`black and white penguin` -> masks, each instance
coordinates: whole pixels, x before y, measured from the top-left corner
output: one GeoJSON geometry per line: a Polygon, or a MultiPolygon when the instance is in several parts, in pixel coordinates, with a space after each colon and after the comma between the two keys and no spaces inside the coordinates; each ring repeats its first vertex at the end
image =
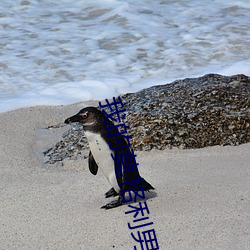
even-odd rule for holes
{"type": "MultiPolygon", "coordinates": [[[[89,167],[90,171],[93,175],[97,175],[98,168],[100,168],[112,187],[105,195],[108,197],[119,195],[118,199],[101,207],[107,209],[113,208],[123,204],[123,197],[121,191],[130,189],[137,191],[139,185],[145,191],[152,189],[154,189],[148,182],[141,178],[138,170],[126,171],[122,174],[119,170],[121,161],[116,159],[118,154],[119,155],[126,153],[132,154],[130,148],[122,135],[117,133],[115,127],[113,130],[109,131],[111,135],[116,133],[118,135],[110,137],[107,130],[107,128],[115,125],[107,118],[103,112],[94,107],[86,107],[73,116],[64,121],[68,124],[76,122],[81,123],[89,144],[90,149],[89,158],[89,167]],[[131,184],[134,182],[128,183],[128,180],[140,180],[138,185],[131,184]],[[113,150],[109,147],[117,148],[117,142],[119,142],[119,147],[125,146],[122,148],[113,150]],[[111,156],[111,153],[115,158],[114,160],[111,156]],[[127,182],[126,184],[120,185],[120,184],[127,182]]],[[[126,160],[124,164],[130,164],[126,160]]],[[[130,167],[127,165],[126,170],[130,167]]]]}

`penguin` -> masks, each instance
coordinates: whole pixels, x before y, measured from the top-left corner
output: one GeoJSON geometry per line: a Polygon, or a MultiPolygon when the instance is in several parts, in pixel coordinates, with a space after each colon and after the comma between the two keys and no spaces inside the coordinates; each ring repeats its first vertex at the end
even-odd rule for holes
{"type": "MultiPolygon", "coordinates": [[[[114,196],[118,196],[118,199],[111,202],[101,207],[101,208],[108,209],[114,208],[122,205],[123,201],[122,190],[124,194],[128,190],[133,190],[137,191],[139,186],[145,191],[153,189],[155,188],[139,175],[138,168],[131,171],[126,171],[121,174],[121,160],[118,155],[128,154],[132,157],[131,149],[123,136],[113,127],[114,125],[112,121],[106,117],[106,115],[101,111],[94,107],[86,107],[81,110],[75,115],[66,119],[64,123],[68,124],[76,122],[80,123],[82,126],[90,148],[88,163],[90,172],[95,176],[100,168],[106,178],[112,187],[109,191],[105,193],[106,198],[114,196]],[[133,182],[129,182],[127,181],[132,179],[140,181],[138,185],[134,185],[133,182]],[[110,135],[116,135],[114,136],[108,136],[110,135]],[[119,149],[117,146],[119,143],[119,149]]],[[[129,169],[130,163],[124,160],[125,167],[129,169]]]]}

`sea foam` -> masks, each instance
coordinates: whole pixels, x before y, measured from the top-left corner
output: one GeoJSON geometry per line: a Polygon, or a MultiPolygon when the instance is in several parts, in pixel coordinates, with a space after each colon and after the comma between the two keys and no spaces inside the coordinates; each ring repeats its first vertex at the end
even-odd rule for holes
{"type": "Polygon", "coordinates": [[[155,85],[168,83],[176,79],[200,76],[209,73],[218,73],[226,75],[241,74],[250,75],[250,52],[249,48],[250,38],[249,20],[250,4],[243,1],[210,0],[170,1],[159,0],[153,1],[121,1],[109,0],[95,1],[77,0],[73,2],[68,0],[60,1],[41,0],[37,1],[12,1],[2,0],[0,8],[0,33],[1,37],[0,60],[1,79],[0,84],[0,112],[37,105],[54,105],[67,104],[82,101],[103,99],[129,92],[133,92],[155,85]]]}

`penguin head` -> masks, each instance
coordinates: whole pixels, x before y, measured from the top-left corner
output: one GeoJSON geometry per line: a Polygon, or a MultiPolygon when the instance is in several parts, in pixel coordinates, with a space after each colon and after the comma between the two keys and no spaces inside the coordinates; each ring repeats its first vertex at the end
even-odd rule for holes
{"type": "Polygon", "coordinates": [[[65,122],[67,124],[78,122],[82,124],[85,129],[86,129],[89,127],[98,126],[102,125],[105,117],[104,113],[94,107],[87,107],[81,110],[75,115],[66,119],[65,122]]]}

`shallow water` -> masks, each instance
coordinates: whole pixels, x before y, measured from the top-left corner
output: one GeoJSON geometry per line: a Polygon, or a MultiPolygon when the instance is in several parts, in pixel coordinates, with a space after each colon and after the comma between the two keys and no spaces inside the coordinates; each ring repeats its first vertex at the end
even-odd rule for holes
{"type": "Polygon", "coordinates": [[[203,75],[207,73],[218,73],[229,75],[240,73],[250,75],[250,1],[206,0],[202,1],[194,0],[187,1],[183,0],[175,1],[160,0],[150,1],[120,1],[110,0],[94,1],[82,0],[70,1],[32,0],[14,1],[2,0],[0,7],[0,69],[1,73],[0,82],[0,111],[4,111],[36,105],[54,105],[71,103],[79,101],[102,99],[128,92],[133,92],[154,85],[166,83],[176,79],[203,75]]]}

